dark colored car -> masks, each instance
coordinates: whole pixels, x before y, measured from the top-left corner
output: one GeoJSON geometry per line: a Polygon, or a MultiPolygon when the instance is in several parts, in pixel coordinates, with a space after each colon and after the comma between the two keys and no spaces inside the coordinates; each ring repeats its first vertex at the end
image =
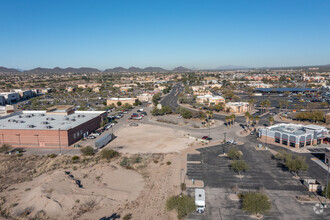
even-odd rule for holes
{"type": "Polygon", "coordinates": [[[203,136],[202,139],[207,140],[212,140],[212,138],[207,136],[203,136]]]}

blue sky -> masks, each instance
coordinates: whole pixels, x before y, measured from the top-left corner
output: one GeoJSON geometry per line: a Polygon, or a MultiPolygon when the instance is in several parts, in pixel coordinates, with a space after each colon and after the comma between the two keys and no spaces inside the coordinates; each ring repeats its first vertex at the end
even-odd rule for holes
{"type": "Polygon", "coordinates": [[[126,67],[135,66],[141,67],[158,66],[170,69],[180,65],[192,68],[214,68],[227,65],[235,65],[252,67],[273,66],[284,66],[326,64],[330,64],[330,0],[248,0],[242,1],[183,0],[154,0],[150,1],[138,0],[85,0],[0,0],[0,66],[27,69],[38,67],[77,67],[86,66],[102,69],[120,66],[126,67]]]}

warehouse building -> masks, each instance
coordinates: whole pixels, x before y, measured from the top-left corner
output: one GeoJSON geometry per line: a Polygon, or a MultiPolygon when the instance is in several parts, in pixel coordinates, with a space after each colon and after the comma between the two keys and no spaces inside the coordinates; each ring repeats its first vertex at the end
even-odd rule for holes
{"type": "Polygon", "coordinates": [[[17,112],[0,118],[0,138],[1,144],[9,144],[13,146],[24,147],[66,147],[71,145],[78,141],[100,127],[102,120],[106,118],[106,112],[102,111],[75,111],[73,106],[59,106],[48,109],[47,111],[29,111],[17,112]]]}
{"type": "Polygon", "coordinates": [[[261,141],[276,145],[297,148],[301,148],[312,145],[318,145],[322,143],[324,138],[326,138],[328,131],[325,127],[314,125],[310,125],[288,124],[278,124],[276,125],[261,129],[259,129],[259,136],[261,139],[261,141]]]}

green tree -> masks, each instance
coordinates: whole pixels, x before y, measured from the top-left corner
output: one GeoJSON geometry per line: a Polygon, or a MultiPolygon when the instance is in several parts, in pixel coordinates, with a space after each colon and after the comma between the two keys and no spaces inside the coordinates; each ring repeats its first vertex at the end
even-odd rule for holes
{"type": "Polygon", "coordinates": [[[248,170],[249,168],[245,161],[241,160],[235,160],[231,162],[231,169],[232,169],[240,175],[241,172],[244,171],[248,170]]]}
{"type": "Polygon", "coordinates": [[[167,106],[163,106],[162,109],[162,113],[165,114],[171,114],[172,112],[172,111],[171,107],[167,106]]]}
{"type": "Polygon", "coordinates": [[[194,212],[196,208],[194,198],[193,198],[189,196],[184,195],[180,196],[173,196],[169,198],[166,202],[166,207],[168,211],[175,210],[177,211],[177,215],[178,219],[181,219],[188,215],[189,213],[194,212]]]}
{"type": "Polygon", "coordinates": [[[308,168],[308,166],[306,162],[305,163],[306,158],[304,157],[298,156],[293,159],[287,159],[285,163],[286,167],[291,171],[295,173],[296,176],[298,176],[298,173],[301,171],[306,171],[308,168]]]}
{"type": "Polygon", "coordinates": [[[228,152],[227,155],[231,160],[237,160],[241,159],[242,155],[241,154],[238,150],[237,148],[231,147],[228,152]]]}
{"type": "Polygon", "coordinates": [[[121,100],[120,102],[119,100],[117,103],[117,106],[121,106],[122,104],[121,100]]]}
{"type": "Polygon", "coordinates": [[[242,195],[242,209],[252,214],[258,215],[261,214],[268,212],[270,209],[271,211],[271,203],[267,195],[257,192],[249,192],[242,195]]]}

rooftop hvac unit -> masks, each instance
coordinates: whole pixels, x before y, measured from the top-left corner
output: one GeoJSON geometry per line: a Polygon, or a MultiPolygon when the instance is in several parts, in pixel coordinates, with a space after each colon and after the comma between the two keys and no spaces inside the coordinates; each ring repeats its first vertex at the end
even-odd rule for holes
{"type": "Polygon", "coordinates": [[[49,117],[47,118],[45,119],[47,120],[56,120],[53,118],[49,117]]]}
{"type": "Polygon", "coordinates": [[[71,121],[76,121],[76,119],[71,119],[71,121]]]}
{"type": "Polygon", "coordinates": [[[49,124],[49,122],[45,121],[43,121],[42,124],[49,124]]]}
{"type": "Polygon", "coordinates": [[[47,130],[48,129],[54,128],[53,127],[49,125],[50,126],[46,126],[47,130]]]}
{"type": "Polygon", "coordinates": [[[28,128],[33,128],[37,126],[34,125],[28,125],[28,128]]]}
{"type": "Polygon", "coordinates": [[[21,120],[17,120],[16,123],[25,123],[25,121],[21,120]]]}
{"type": "Polygon", "coordinates": [[[45,114],[41,114],[38,116],[45,116],[45,114]]]}

